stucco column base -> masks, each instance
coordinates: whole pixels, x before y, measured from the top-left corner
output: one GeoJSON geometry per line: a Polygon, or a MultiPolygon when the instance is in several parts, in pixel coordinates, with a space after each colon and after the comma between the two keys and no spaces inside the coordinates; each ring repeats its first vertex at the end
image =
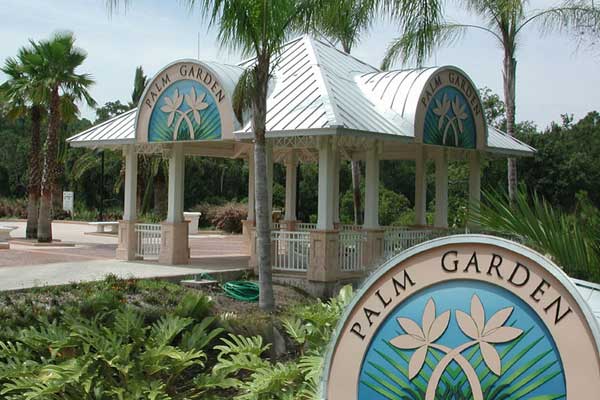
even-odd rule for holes
{"type": "Polygon", "coordinates": [[[325,282],[338,280],[340,276],[339,261],[339,232],[335,230],[330,231],[310,231],[310,255],[309,264],[307,272],[307,280],[312,281],[325,282]]]}
{"type": "Polygon", "coordinates": [[[252,235],[252,231],[255,227],[255,221],[253,220],[242,220],[242,234],[246,248],[247,254],[251,256],[252,244],[251,246],[252,235]]]}
{"type": "Polygon", "coordinates": [[[120,220],[118,228],[118,246],[116,250],[116,258],[120,260],[125,260],[130,261],[136,259],[135,253],[136,255],[137,240],[135,230],[136,221],[120,220]]]}
{"type": "Polygon", "coordinates": [[[364,229],[366,236],[365,250],[363,254],[363,265],[367,268],[372,268],[376,266],[383,260],[384,250],[384,230],[380,229],[364,229]]]}
{"type": "Polygon", "coordinates": [[[283,220],[282,222],[281,220],[281,225],[282,229],[289,231],[296,231],[297,229],[297,224],[301,222],[297,220],[283,220]]]}
{"type": "Polygon", "coordinates": [[[188,221],[175,223],[163,222],[161,224],[161,245],[158,263],[160,264],[167,265],[174,265],[189,264],[190,260],[190,250],[188,241],[189,223],[188,221]]]}

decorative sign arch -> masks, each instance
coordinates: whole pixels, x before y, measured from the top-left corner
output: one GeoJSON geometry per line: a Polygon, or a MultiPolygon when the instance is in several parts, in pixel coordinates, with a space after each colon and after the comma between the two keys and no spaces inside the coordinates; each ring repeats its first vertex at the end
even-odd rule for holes
{"type": "Polygon", "coordinates": [[[496,398],[542,399],[590,399],[600,393],[600,329],[591,311],[569,278],[547,258],[525,247],[503,239],[480,235],[460,235],[431,241],[412,248],[389,261],[366,282],[341,320],[325,365],[323,395],[327,400],[419,398],[430,400],[445,398],[471,398],[477,400],[496,398]]]}
{"type": "Polygon", "coordinates": [[[487,133],[487,126],[480,97],[477,89],[468,76],[458,68],[448,66],[440,68],[427,80],[420,94],[415,117],[415,125],[418,140],[425,144],[437,145],[473,149],[483,149],[486,143],[487,133]]]}
{"type": "Polygon", "coordinates": [[[136,136],[138,143],[152,142],[199,141],[228,139],[233,138],[233,119],[230,96],[218,75],[207,64],[194,60],[181,60],[167,66],[156,75],[148,85],[138,105],[138,114],[136,122],[136,136]]]}

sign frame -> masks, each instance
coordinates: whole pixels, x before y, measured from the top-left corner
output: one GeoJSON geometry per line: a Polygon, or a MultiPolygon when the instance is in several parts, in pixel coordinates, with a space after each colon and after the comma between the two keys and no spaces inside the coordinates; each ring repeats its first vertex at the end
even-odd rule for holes
{"type": "MultiPolygon", "coordinates": [[[[333,339],[326,352],[320,390],[320,398],[324,400],[338,400],[328,397],[328,386],[333,358],[337,349],[340,336],[359,303],[376,282],[396,266],[412,257],[425,252],[450,245],[485,245],[501,247],[507,251],[529,259],[554,276],[566,291],[574,300],[582,314],[594,340],[598,358],[600,358],[600,326],[589,306],[569,276],[553,262],[541,254],[525,246],[506,239],[487,235],[475,234],[463,234],[434,239],[420,244],[406,250],[387,261],[364,281],[352,300],[343,313],[333,334],[333,339]]],[[[420,289],[409,296],[417,295],[420,289]]]]}

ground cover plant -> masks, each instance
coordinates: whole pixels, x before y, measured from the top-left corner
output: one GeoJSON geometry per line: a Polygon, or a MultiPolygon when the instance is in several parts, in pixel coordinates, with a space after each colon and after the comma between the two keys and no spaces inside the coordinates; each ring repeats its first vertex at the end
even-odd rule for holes
{"type": "Polygon", "coordinates": [[[344,307],[353,294],[349,287],[343,289],[338,297],[326,302],[310,298],[290,288],[275,286],[275,294],[278,299],[278,309],[271,315],[263,313],[253,304],[235,302],[219,292],[218,286],[199,291],[163,281],[147,280],[123,280],[108,276],[103,282],[37,289],[0,295],[0,314],[4,327],[0,334],[0,398],[13,399],[215,399],[227,397],[243,399],[315,399],[325,348],[344,307]],[[279,343],[268,343],[263,337],[263,324],[271,321],[280,333],[279,343]],[[279,348],[279,355],[272,351],[275,346],[279,348]]]}

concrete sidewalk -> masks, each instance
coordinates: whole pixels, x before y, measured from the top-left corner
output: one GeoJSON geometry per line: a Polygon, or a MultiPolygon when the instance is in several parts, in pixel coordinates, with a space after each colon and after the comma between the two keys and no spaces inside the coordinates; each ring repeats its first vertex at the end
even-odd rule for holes
{"type": "MultiPolygon", "coordinates": [[[[78,261],[37,265],[0,267],[0,291],[16,290],[36,287],[62,285],[77,282],[85,282],[102,280],[109,274],[113,274],[121,278],[169,278],[184,277],[204,273],[225,272],[229,270],[225,268],[204,268],[179,266],[163,266],[151,263],[129,262],[114,260],[93,260],[84,262],[78,261]]],[[[240,270],[240,268],[232,268],[231,270],[240,270]]]]}

